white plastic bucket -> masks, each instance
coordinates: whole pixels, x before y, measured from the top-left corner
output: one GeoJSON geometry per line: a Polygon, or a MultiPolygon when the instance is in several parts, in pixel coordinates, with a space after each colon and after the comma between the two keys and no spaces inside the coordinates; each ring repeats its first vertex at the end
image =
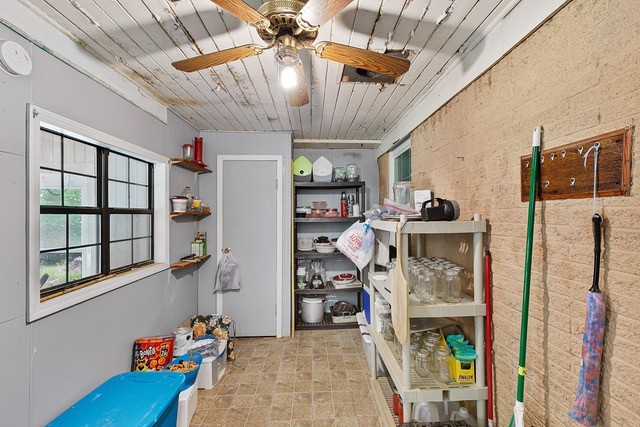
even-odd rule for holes
{"type": "Polygon", "coordinates": [[[324,309],[323,298],[314,298],[306,297],[302,299],[302,312],[301,316],[303,322],[310,323],[318,323],[322,321],[324,317],[324,309]]]}

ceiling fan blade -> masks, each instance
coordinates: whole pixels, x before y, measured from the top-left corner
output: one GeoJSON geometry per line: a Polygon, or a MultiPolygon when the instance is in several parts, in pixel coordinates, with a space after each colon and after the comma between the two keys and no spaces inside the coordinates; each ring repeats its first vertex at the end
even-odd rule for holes
{"type": "Polygon", "coordinates": [[[301,10],[299,13],[297,18],[299,23],[308,28],[317,27],[329,21],[354,0],[309,0],[301,10]]]}
{"type": "Polygon", "coordinates": [[[214,3],[233,15],[253,26],[260,28],[269,28],[270,22],[265,17],[242,0],[210,0],[214,3]]]}
{"type": "Polygon", "coordinates": [[[262,53],[264,49],[257,45],[250,44],[237,47],[182,60],[171,63],[173,67],[180,71],[187,72],[192,72],[219,65],[238,60],[244,59],[262,53]]]}
{"type": "Polygon", "coordinates": [[[315,52],[319,57],[338,62],[358,68],[362,68],[374,72],[395,77],[398,77],[407,72],[410,66],[410,61],[405,59],[379,53],[367,50],[331,42],[320,42],[315,48],[315,52]]]}
{"type": "Polygon", "coordinates": [[[295,107],[299,107],[305,105],[309,103],[309,98],[308,87],[304,72],[304,68],[301,62],[295,68],[296,73],[297,77],[297,85],[290,89],[285,90],[290,105],[295,107]]]}

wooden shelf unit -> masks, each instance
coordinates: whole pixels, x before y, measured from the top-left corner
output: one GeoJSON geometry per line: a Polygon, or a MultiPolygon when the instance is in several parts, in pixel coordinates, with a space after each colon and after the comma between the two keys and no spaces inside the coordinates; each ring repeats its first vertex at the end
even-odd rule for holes
{"type": "Polygon", "coordinates": [[[170,265],[170,268],[175,269],[179,269],[188,268],[188,267],[202,263],[209,259],[212,256],[209,254],[201,257],[197,257],[183,260],[177,262],[170,265]]]}
{"type": "Polygon", "coordinates": [[[201,164],[190,160],[186,160],[182,158],[170,158],[170,164],[198,173],[212,173],[213,171],[208,168],[207,165],[201,164]]]}
{"type": "Polygon", "coordinates": [[[212,214],[211,213],[210,211],[205,213],[199,212],[171,212],[170,214],[170,218],[173,219],[179,217],[193,217],[197,220],[198,220],[202,217],[208,216],[212,214]]]}

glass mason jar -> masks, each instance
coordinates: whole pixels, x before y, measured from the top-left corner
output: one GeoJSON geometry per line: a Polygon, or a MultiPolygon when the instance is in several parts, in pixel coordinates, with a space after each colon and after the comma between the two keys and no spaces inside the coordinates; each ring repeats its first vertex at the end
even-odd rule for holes
{"type": "Polygon", "coordinates": [[[462,288],[460,275],[458,269],[450,269],[445,272],[445,291],[444,298],[445,302],[450,303],[457,303],[461,302],[462,298],[462,288]]]}
{"type": "Polygon", "coordinates": [[[434,274],[430,269],[424,268],[418,278],[419,282],[419,286],[420,292],[418,297],[421,303],[426,304],[435,304],[437,300],[436,287],[435,283],[434,274]]]}
{"type": "Polygon", "coordinates": [[[435,280],[436,288],[436,294],[438,298],[444,301],[444,296],[445,292],[444,292],[446,284],[446,280],[444,272],[445,270],[444,266],[437,264],[433,266],[433,272],[435,280]]]}
{"type": "Polygon", "coordinates": [[[428,357],[428,353],[425,348],[421,348],[416,351],[415,369],[417,374],[422,377],[426,377],[429,376],[429,372],[427,362],[428,357]]]}
{"type": "Polygon", "coordinates": [[[395,337],[395,333],[394,329],[390,323],[384,320],[382,322],[382,334],[384,339],[388,341],[393,341],[395,337]]]}
{"type": "Polygon", "coordinates": [[[432,373],[435,373],[436,369],[435,358],[435,350],[437,346],[437,342],[429,341],[428,341],[423,345],[426,347],[424,347],[427,351],[427,370],[432,373]]]}
{"type": "Polygon", "coordinates": [[[437,346],[435,352],[435,357],[436,373],[435,371],[436,380],[443,383],[448,383],[452,381],[449,371],[449,355],[451,354],[450,349],[446,346],[437,346]]]}
{"type": "Polygon", "coordinates": [[[415,368],[417,351],[420,347],[420,342],[412,340],[410,344],[411,363],[411,367],[415,368]]]}

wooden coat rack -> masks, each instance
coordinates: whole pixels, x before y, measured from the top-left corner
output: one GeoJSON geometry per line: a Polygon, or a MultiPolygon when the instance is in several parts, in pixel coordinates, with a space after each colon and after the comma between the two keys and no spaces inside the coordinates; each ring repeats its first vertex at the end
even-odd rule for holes
{"type": "MultiPolygon", "coordinates": [[[[599,141],[597,195],[599,197],[629,195],[631,180],[631,159],[632,131],[630,127],[542,151],[540,157],[540,168],[537,200],[571,199],[593,197],[593,154],[588,155],[586,168],[584,156],[595,143],[599,141]]],[[[531,155],[521,157],[521,201],[528,201],[531,161],[531,155]]]]}

